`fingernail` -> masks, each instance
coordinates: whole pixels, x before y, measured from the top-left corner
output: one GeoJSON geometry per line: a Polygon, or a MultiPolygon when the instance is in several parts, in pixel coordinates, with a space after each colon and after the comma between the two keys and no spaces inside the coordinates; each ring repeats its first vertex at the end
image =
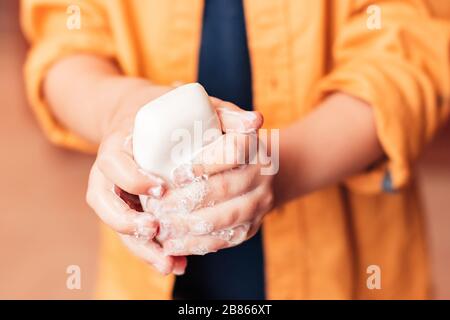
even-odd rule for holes
{"type": "Polygon", "coordinates": [[[236,117],[240,120],[238,128],[228,129],[227,128],[226,133],[231,133],[236,132],[234,133],[248,134],[256,132],[256,128],[254,128],[254,122],[257,117],[255,112],[247,111],[233,111],[226,108],[220,108],[219,111],[223,114],[221,115],[236,117]]]}
{"type": "Polygon", "coordinates": [[[156,186],[149,188],[148,193],[151,196],[158,199],[162,198],[163,195],[165,191],[165,188],[161,185],[157,185],[159,186],[156,186]]]}
{"type": "Polygon", "coordinates": [[[185,271],[185,268],[179,267],[181,266],[176,266],[173,271],[174,274],[178,276],[184,275],[185,271]]]}
{"type": "Polygon", "coordinates": [[[174,275],[179,276],[180,276],[184,275],[185,271],[183,270],[175,270],[173,271],[174,275]]]}
{"type": "Polygon", "coordinates": [[[244,110],[238,111],[230,110],[229,108],[225,107],[219,107],[218,110],[221,113],[225,115],[236,116],[244,119],[248,121],[254,121],[256,118],[257,117],[255,112],[251,111],[242,111],[244,110]]]}
{"type": "Polygon", "coordinates": [[[192,165],[188,164],[183,164],[174,169],[172,173],[172,177],[175,184],[180,185],[184,185],[190,183],[194,181],[195,177],[192,165]]]}
{"type": "Polygon", "coordinates": [[[212,224],[206,221],[201,221],[194,223],[192,226],[191,233],[195,235],[204,235],[208,234],[212,232],[214,228],[212,224]]]}

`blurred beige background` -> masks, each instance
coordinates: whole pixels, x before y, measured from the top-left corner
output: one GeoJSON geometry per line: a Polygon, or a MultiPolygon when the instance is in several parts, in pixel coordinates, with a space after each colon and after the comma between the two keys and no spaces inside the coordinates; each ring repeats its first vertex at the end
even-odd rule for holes
{"type": "MultiPolygon", "coordinates": [[[[0,0],[0,145],[3,151],[0,158],[0,299],[70,299],[91,298],[96,274],[96,257],[98,249],[97,219],[84,202],[86,181],[93,157],[55,148],[46,141],[39,129],[25,101],[22,77],[22,65],[25,57],[26,45],[20,33],[18,22],[18,1],[0,0]],[[81,266],[81,290],[67,290],[66,285],[66,268],[70,265],[81,266]]],[[[435,296],[440,299],[450,299],[450,127],[447,127],[425,154],[418,169],[422,184],[422,191],[426,208],[432,259],[435,296]]]]}

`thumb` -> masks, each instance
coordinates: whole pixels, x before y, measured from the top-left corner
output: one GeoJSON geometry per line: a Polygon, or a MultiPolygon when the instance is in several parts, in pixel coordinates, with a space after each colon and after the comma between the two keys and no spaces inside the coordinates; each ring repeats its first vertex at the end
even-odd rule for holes
{"type": "Polygon", "coordinates": [[[232,103],[221,100],[217,98],[211,98],[212,105],[215,108],[222,126],[222,131],[226,132],[249,133],[254,132],[261,128],[263,122],[263,118],[262,114],[256,111],[247,111],[240,108],[236,105],[232,103]]]}

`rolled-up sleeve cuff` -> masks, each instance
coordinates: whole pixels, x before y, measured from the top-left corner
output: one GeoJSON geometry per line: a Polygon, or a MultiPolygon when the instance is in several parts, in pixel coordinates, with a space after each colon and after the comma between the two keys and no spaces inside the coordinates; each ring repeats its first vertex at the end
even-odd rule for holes
{"type": "MultiPolygon", "coordinates": [[[[406,108],[398,92],[393,89],[394,85],[380,72],[376,68],[367,63],[366,65],[358,64],[332,73],[321,81],[313,95],[314,103],[319,103],[328,95],[334,92],[341,92],[360,99],[370,104],[374,111],[377,134],[386,156],[385,158],[366,171],[348,178],[344,182],[345,186],[357,193],[369,194],[383,192],[393,193],[407,184],[410,179],[410,158],[407,143],[406,120],[405,116],[406,108]]],[[[410,124],[410,130],[415,130],[414,124],[410,124]]]]}
{"type": "Polygon", "coordinates": [[[89,53],[109,57],[113,57],[113,48],[110,38],[101,34],[96,35],[79,33],[70,37],[64,37],[63,35],[42,41],[35,45],[30,51],[26,61],[24,70],[25,76],[26,91],[32,108],[37,117],[38,121],[44,132],[51,142],[57,145],[84,152],[91,153],[97,151],[97,146],[63,127],[54,117],[43,95],[42,88],[42,84],[47,72],[54,62],[66,56],[76,53],[89,53]]]}

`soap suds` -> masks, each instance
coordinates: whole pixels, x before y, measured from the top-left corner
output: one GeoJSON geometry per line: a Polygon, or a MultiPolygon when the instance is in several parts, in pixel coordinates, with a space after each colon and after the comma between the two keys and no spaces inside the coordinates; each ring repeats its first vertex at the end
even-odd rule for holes
{"type": "Polygon", "coordinates": [[[214,228],[213,224],[203,220],[200,220],[200,221],[193,223],[192,228],[191,226],[192,234],[197,235],[204,235],[208,234],[212,232],[214,228]]]}
{"type": "Polygon", "coordinates": [[[153,187],[152,186],[149,190],[150,195],[156,198],[161,198],[163,194],[164,189],[163,188],[160,184],[159,186],[153,187]]]}
{"type": "Polygon", "coordinates": [[[235,232],[234,229],[223,229],[225,230],[215,231],[217,232],[212,232],[211,235],[223,240],[230,242],[235,232]]]}
{"type": "Polygon", "coordinates": [[[170,239],[172,240],[168,240],[167,246],[168,244],[168,248],[166,251],[171,254],[177,254],[183,252],[186,248],[185,240],[183,239],[170,239]]]}
{"type": "Polygon", "coordinates": [[[191,252],[194,255],[198,255],[203,256],[209,253],[211,253],[210,252],[207,247],[203,246],[199,246],[197,247],[192,249],[191,252]]]}
{"type": "Polygon", "coordinates": [[[205,198],[209,191],[207,185],[201,176],[199,179],[181,189],[172,189],[170,196],[170,200],[164,198],[160,200],[149,198],[147,201],[146,207],[156,215],[159,217],[165,214],[186,214],[191,213],[202,206],[205,198]]]}
{"type": "Polygon", "coordinates": [[[244,223],[244,224],[237,226],[233,228],[225,229],[218,231],[212,232],[211,235],[228,242],[232,245],[237,245],[241,243],[246,240],[251,224],[249,223],[244,223]]]}
{"type": "Polygon", "coordinates": [[[171,173],[173,183],[178,186],[183,186],[190,183],[194,181],[195,177],[193,168],[192,164],[183,164],[173,169],[172,174],[171,173]]]}
{"type": "Polygon", "coordinates": [[[149,222],[153,221],[153,218],[145,214],[142,214],[134,219],[134,220],[136,224],[136,228],[133,235],[137,239],[142,241],[143,242],[148,242],[155,235],[154,230],[153,228],[148,227],[149,222]]]}

